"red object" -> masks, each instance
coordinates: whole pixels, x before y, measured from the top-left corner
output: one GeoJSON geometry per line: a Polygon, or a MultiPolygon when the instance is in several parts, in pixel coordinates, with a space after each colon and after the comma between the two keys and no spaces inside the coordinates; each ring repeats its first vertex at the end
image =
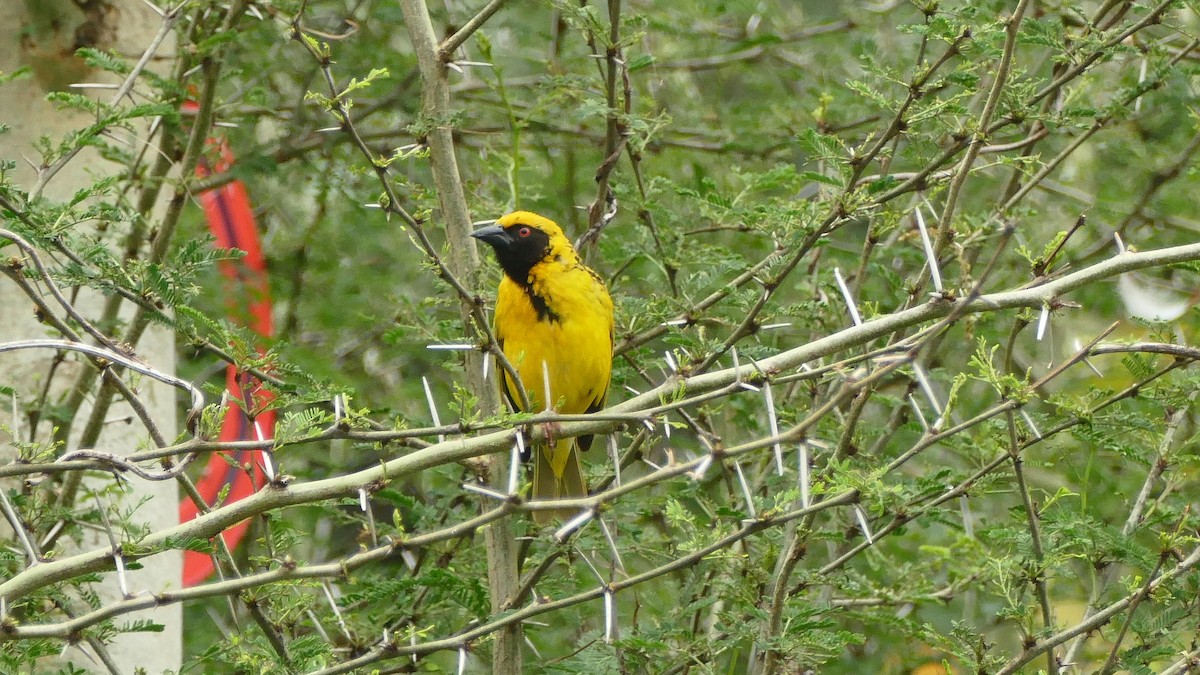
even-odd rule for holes
{"type": "MultiPolygon", "coordinates": [[[[229,282],[229,313],[231,318],[267,338],[274,333],[268,279],[253,212],[244,184],[237,179],[199,194],[199,199],[218,247],[245,251],[241,259],[221,262],[220,269],[229,282]]],[[[229,365],[226,370],[228,403],[219,438],[223,442],[273,439],[275,416],[274,410],[259,411],[252,420],[247,414],[262,410],[274,397],[256,378],[229,365]]],[[[213,506],[227,484],[230,488],[222,503],[229,504],[252,495],[263,486],[262,450],[231,450],[211,453],[205,472],[195,486],[208,505],[213,506]]],[[[194,551],[184,551],[183,585],[193,586],[207,579],[214,571],[213,557],[194,551]]],[[[210,147],[216,149],[216,160],[211,166],[204,159],[197,165],[196,176],[201,179],[228,171],[234,162],[233,154],[224,140],[209,139],[210,147]]],[[[243,521],[225,530],[221,535],[231,549],[237,546],[249,528],[249,521],[243,521]]],[[[200,512],[189,498],[180,502],[179,519],[181,523],[192,520],[200,512]]],[[[188,102],[184,110],[195,110],[195,104],[188,102]]]]}

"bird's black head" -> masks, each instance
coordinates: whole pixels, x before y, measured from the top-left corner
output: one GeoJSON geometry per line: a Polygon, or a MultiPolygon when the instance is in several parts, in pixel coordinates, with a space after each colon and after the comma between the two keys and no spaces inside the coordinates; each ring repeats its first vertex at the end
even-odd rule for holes
{"type": "MultiPolygon", "coordinates": [[[[553,232],[549,232],[538,222],[531,220],[512,219],[507,216],[495,224],[478,229],[471,233],[473,237],[490,245],[495,252],[498,262],[508,277],[524,286],[529,283],[529,272],[534,265],[551,255],[553,232]]],[[[559,237],[562,237],[561,231],[555,226],[559,237]]]]}

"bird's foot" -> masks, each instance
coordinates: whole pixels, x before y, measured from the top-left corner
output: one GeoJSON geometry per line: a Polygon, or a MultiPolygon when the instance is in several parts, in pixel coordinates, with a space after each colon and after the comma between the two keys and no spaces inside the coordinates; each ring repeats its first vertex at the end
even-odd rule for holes
{"type": "Polygon", "coordinates": [[[547,447],[554,447],[557,443],[558,439],[561,434],[561,425],[557,422],[546,422],[541,425],[547,447]]]}

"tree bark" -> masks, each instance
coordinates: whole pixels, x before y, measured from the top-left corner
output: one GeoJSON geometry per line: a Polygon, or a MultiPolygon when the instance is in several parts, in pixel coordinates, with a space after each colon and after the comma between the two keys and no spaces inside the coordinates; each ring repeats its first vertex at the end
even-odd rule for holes
{"type": "MultiPolygon", "coordinates": [[[[451,109],[450,93],[446,65],[424,0],[402,0],[401,6],[418,61],[423,84],[423,115],[432,126],[425,139],[429,148],[433,174],[448,245],[448,268],[461,280],[471,280],[478,276],[479,260],[474,240],[470,236],[472,225],[455,154],[452,130],[448,125],[451,109]]],[[[499,613],[518,592],[517,551],[513,516],[506,516],[491,524],[484,530],[488,559],[488,571],[492,613],[499,613]]],[[[495,675],[522,673],[521,624],[513,624],[498,632],[494,644],[492,671],[495,675]]],[[[497,388],[482,378],[481,355],[468,352],[466,371],[470,387],[487,411],[499,410],[500,404],[497,388]]],[[[507,480],[507,463],[504,455],[491,454],[487,459],[488,480],[493,488],[505,493],[507,480]]],[[[472,308],[464,301],[461,313],[467,329],[471,332],[472,308]]]]}

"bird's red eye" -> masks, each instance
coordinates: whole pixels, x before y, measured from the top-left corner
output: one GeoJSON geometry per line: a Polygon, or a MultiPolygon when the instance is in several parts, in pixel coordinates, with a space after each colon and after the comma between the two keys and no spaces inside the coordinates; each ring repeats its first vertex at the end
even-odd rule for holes
{"type": "Polygon", "coordinates": [[[522,238],[526,238],[531,235],[532,231],[530,227],[521,227],[518,231],[518,236],[522,238]]]}

